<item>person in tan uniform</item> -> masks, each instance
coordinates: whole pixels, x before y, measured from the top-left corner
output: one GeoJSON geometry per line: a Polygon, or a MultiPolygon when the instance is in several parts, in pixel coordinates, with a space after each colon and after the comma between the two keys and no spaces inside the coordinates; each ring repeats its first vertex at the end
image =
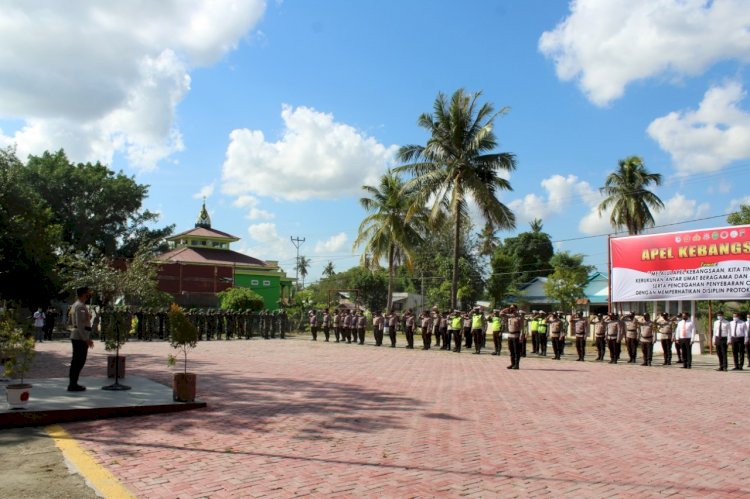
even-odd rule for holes
{"type": "Polygon", "coordinates": [[[548,334],[549,334],[553,349],[553,356],[554,360],[560,360],[562,352],[561,345],[561,340],[564,341],[563,329],[563,324],[556,312],[548,314],[545,320],[548,326],[548,334]]]}
{"type": "Polygon", "coordinates": [[[92,331],[92,327],[91,323],[92,315],[86,304],[93,294],[88,287],[82,287],[77,289],[77,300],[72,306],[70,312],[70,318],[72,322],[73,329],[70,336],[73,352],[69,372],[69,384],[67,390],[71,392],[85,391],[86,388],[78,383],[80,374],[87,360],[88,349],[93,348],[94,344],[90,337],[92,331]]]}
{"type": "Polygon", "coordinates": [[[638,339],[641,346],[642,352],[644,359],[641,365],[644,366],[652,366],[653,351],[653,347],[656,340],[656,325],[650,318],[649,314],[645,313],[642,317],[637,319],[638,331],[638,339]]]}
{"type": "Polygon", "coordinates": [[[514,304],[500,311],[500,315],[505,317],[508,333],[508,342],[509,352],[511,359],[511,363],[507,368],[516,370],[520,368],[521,349],[521,337],[525,335],[523,315],[514,304]]]}
{"type": "Polygon", "coordinates": [[[609,364],[616,364],[619,357],[619,348],[623,335],[624,326],[618,318],[616,313],[612,313],[604,316],[604,320],[606,335],[610,356],[609,364]]]}
{"type": "Polygon", "coordinates": [[[637,363],[638,330],[638,324],[632,311],[625,314],[621,321],[625,324],[625,338],[627,350],[629,357],[628,363],[637,363]]]}
{"type": "Polygon", "coordinates": [[[659,316],[655,322],[657,329],[657,338],[661,343],[663,354],[663,365],[671,365],[673,337],[673,331],[675,323],[674,318],[670,319],[668,313],[664,312],[659,316]]]}
{"type": "Polygon", "coordinates": [[[603,314],[600,313],[590,319],[590,323],[594,325],[594,345],[597,350],[597,356],[596,361],[603,361],[606,353],[606,331],[603,319],[603,314]]]}
{"type": "Polygon", "coordinates": [[[588,322],[580,311],[575,314],[571,314],[572,329],[575,339],[578,357],[577,361],[585,361],[585,351],[586,341],[588,334],[588,322]]]}

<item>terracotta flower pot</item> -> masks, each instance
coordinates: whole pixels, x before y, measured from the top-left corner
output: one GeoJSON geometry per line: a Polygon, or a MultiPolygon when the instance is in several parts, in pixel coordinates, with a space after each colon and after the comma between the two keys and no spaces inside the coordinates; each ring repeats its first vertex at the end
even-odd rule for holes
{"type": "Polygon", "coordinates": [[[173,400],[183,402],[191,402],[195,401],[197,376],[193,373],[176,373],[173,377],[173,400]]]}
{"type": "Polygon", "coordinates": [[[125,378],[126,368],[126,356],[120,355],[118,363],[116,360],[117,357],[113,355],[107,355],[107,374],[108,378],[116,378],[115,374],[116,364],[118,367],[118,378],[125,378]]]}
{"type": "Polygon", "coordinates": [[[24,383],[22,384],[10,384],[6,386],[6,395],[7,401],[11,409],[23,409],[27,404],[31,393],[32,385],[24,383]]]}

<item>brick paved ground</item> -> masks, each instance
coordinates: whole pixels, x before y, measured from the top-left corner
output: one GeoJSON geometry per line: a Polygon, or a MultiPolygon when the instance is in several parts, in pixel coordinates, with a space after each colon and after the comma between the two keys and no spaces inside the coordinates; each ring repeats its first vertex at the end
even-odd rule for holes
{"type": "MultiPolygon", "coordinates": [[[[70,424],[64,428],[139,497],[289,497],[304,495],[324,497],[541,496],[556,497],[747,496],[750,492],[750,453],[747,449],[750,384],[748,372],[714,372],[715,360],[706,356],[693,364],[701,369],[635,366],[525,358],[519,371],[506,371],[507,357],[461,353],[380,348],[289,339],[201,343],[190,357],[190,370],[199,373],[199,397],[209,403],[209,409],[176,414],[70,424]]],[[[128,343],[124,350],[130,371],[167,383],[172,377],[164,362],[169,347],[163,343],[128,343]]],[[[41,343],[34,376],[65,376],[69,345],[63,342],[41,343]]],[[[104,370],[103,351],[95,350],[83,374],[90,375],[104,370]]]]}

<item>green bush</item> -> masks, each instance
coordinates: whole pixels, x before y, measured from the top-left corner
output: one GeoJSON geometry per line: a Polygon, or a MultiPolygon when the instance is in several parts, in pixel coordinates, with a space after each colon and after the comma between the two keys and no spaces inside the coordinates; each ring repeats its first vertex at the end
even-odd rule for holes
{"type": "Polygon", "coordinates": [[[265,307],[264,301],[262,296],[248,288],[234,287],[218,293],[220,301],[220,308],[223,310],[233,310],[242,311],[246,310],[259,311],[265,307]]]}

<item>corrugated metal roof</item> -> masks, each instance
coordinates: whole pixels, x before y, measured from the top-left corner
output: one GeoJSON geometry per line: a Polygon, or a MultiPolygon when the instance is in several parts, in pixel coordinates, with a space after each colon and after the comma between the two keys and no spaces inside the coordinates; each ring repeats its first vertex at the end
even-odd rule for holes
{"type": "Polygon", "coordinates": [[[205,237],[227,239],[234,241],[239,241],[238,237],[232,235],[212,228],[197,227],[187,231],[174,235],[166,239],[171,241],[185,237],[205,237]]]}
{"type": "Polygon", "coordinates": [[[194,263],[220,265],[234,265],[270,267],[266,262],[250,256],[237,252],[231,250],[206,248],[181,247],[162,254],[156,257],[157,261],[168,263],[194,263]]]}

